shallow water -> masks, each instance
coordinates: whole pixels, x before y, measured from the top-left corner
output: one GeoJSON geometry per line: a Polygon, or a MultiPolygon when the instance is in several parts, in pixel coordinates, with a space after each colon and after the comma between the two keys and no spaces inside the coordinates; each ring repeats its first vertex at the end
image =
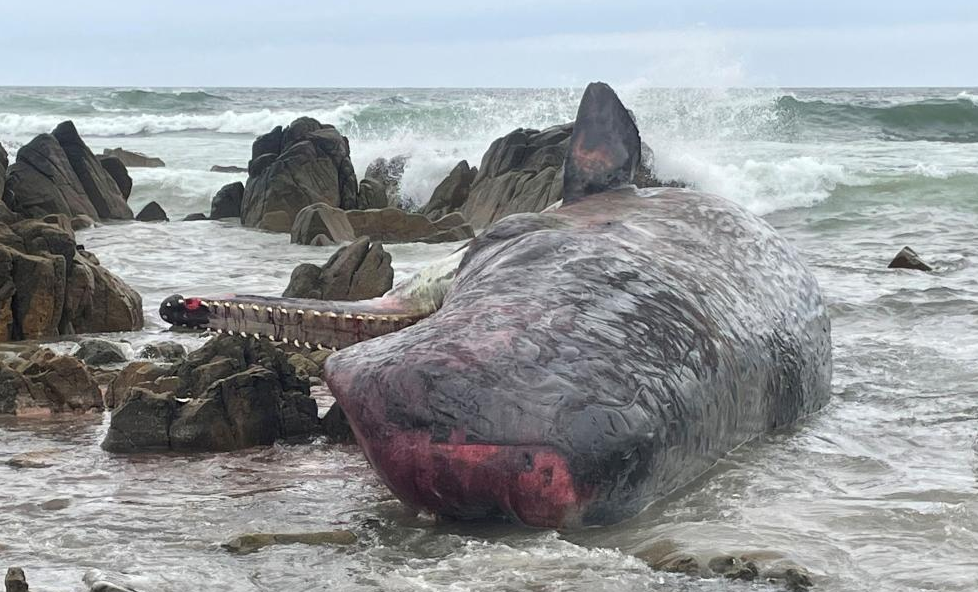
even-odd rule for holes
{"type": "MultiPolygon", "coordinates": [[[[978,459],[975,448],[978,419],[978,282],[974,229],[978,227],[978,143],[941,140],[897,141],[863,111],[804,107],[791,119],[779,119],[780,92],[684,96],[677,90],[657,102],[629,97],[664,176],[683,176],[703,188],[729,196],[766,217],[805,254],[828,297],[833,320],[834,396],[829,407],[792,430],[765,437],[734,452],[696,483],[622,525],[560,534],[500,525],[441,524],[409,513],[389,495],[355,448],[313,443],[198,456],[116,456],[98,449],[108,417],[0,421],[0,463],[17,453],[50,450],[51,468],[19,469],[0,464],[0,566],[21,565],[36,590],[82,590],[81,574],[95,567],[141,590],[375,590],[706,591],[771,589],[761,585],[656,574],[630,555],[667,536],[702,551],[783,550],[817,574],[817,589],[829,591],[972,591],[978,581],[978,459]],[[361,539],[351,548],[281,546],[238,557],[221,550],[220,543],[247,531],[313,531],[351,528],[361,539]],[[929,274],[884,269],[888,259],[907,243],[938,268],[929,274]]],[[[498,129],[561,122],[573,104],[562,91],[534,93],[522,111],[512,97],[460,92],[430,103],[411,91],[366,91],[343,94],[247,94],[201,108],[165,102],[149,115],[145,103],[129,112],[86,111],[75,120],[94,148],[124,145],[163,157],[168,169],[135,171],[134,205],[158,198],[173,218],[204,209],[216,188],[241,176],[206,172],[211,164],[240,164],[248,157],[251,136],[305,108],[344,114],[358,172],[369,155],[390,155],[415,146],[414,192],[432,187],[460,156],[476,160],[498,129]],[[141,117],[172,128],[190,116],[224,118],[211,129],[132,130],[112,131],[141,117]],[[455,123],[431,119],[448,111],[455,123]],[[400,96],[413,106],[383,99],[400,96]]],[[[148,329],[124,336],[134,345],[170,337],[155,310],[168,294],[281,293],[295,264],[325,261],[333,250],[289,245],[286,236],[239,228],[229,221],[164,224],[112,224],[79,233],[79,241],[143,295],[148,329]]],[[[932,101],[972,101],[957,88],[913,91],[797,91],[799,101],[883,106],[932,101]]],[[[453,250],[457,245],[390,245],[398,279],[453,250]]],[[[14,120],[0,105],[0,140],[9,147],[34,128],[6,129],[14,120]]],[[[19,117],[61,117],[50,107],[17,106],[19,117]]],[[[75,109],[91,97],[74,90],[75,109]]],[[[194,335],[178,334],[191,347],[202,341],[194,335]]]]}

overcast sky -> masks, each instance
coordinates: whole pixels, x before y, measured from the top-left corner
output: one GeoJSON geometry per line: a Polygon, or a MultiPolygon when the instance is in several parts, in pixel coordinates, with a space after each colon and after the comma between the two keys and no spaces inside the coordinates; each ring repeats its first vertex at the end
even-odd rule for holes
{"type": "Polygon", "coordinates": [[[576,86],[593,79],[660,86],[978,86],[978,0],[503,0],[361,0],[356,2],[269,0],[88,0],[33,0],[29,2],[0,1],[2,19],[0,85],[221,86],[454,86],[576,86]]]}

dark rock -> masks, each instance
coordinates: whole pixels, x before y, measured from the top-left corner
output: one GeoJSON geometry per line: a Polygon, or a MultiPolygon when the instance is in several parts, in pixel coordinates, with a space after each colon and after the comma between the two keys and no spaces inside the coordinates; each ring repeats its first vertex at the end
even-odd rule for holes
{"type": "MultiPolygon", "coordinates": [[[[133,215],[124,198],[119,186],[81,139],[73,123],[69,120],[58,125],[52,133],[62,147],[89,200],[102,219],[132,219],[133,215]]],[[[86,212],[71,212],[75,213],[88,213],[86,212]]]]}
{"type": "Polygon", "coordinates": [[[314,203],[324,203],[344,209],[359,207],[357,180],[349,156],[349,141],[330,125],[323,125],[313,119],[305,117],[296,120],[279,134],[278,129],[258,138],[253,146],[253,158],[249,165],[249,178],[245,188],[241,211],[242,223],[246,226],[256,227],[269,212],[285,212],[289,228],[301,209],[314,203]],[[274,150],[275,139],[281,136],[279,150],[274,150]]]}
{"type": "Polygon", "coordinates": [[[218,165],[214,165],[210,168],[210,172],[225,173],[247,173],[249,169],[232,165],[228,166],[218,165]]]}
{"type": "Polygon", "coordinates": [[[921,260],[916,252],[907,245],[900,251],[888,265],[888,268],[895,269],[907,269],[928,272],[934,270],[931,266],[921,260]]]}
{"type": "Polygon", "coordinates": [[[44,449],[23,453],[17,454],[8,459],[5,464],[11,467],[19,469],[38,469],[49,468],[56,465],[58,461],[57,456],[64,451],[57,449],[44,449]]]}
{"type": "Polygon", "coordinates": [[[71,227],[74,231],[90,228],[95,226],[95,221],[90,216],[83,214],[72,217],[70,223],[71,227]]]}
{"type": "Polygon", "coordinates": [[[67,285],[64,316],[65,333],[97,333],[130,331],[142,329],[144,323],[141,296],[124,282],[99,264],[96,258],[86,251],[79,250],[73,262],[67,285]]]}
{"type": "Polygon", "coordinates": [[[405,205],[400,195],[400,185],[409,155],[397,155],[390,159],[378,158],[373,161],[367,166],[364,177],[376,180],[383,185],[387,196],[386,205],[398,207],[403,209],[405,205]]]}
{"type": "Polygon", "coordinates": [[[435,189],[427,204],[422,208],[421,213],[433,220],[440,218],[450,213],[458,211],[465,203],[469,196],[470,187],[478,172],[477,168],[469,167],[467,161],[461,160],[450,173],[435,189]]]}
{"type": "Polygon", "coordinates": [[[169,394],[158,394],[142,388],[135,387],[130,389],[127,400],[112,412],[109,429],[101,445],[103,449],[112,452],[130,452],[161,451],[170,449],[169,429],[176,411],[177,403],[169,394]]]}
{"type": "MultiPolygon", "coordinates": [[[[8,155],[1,143],[0,145],[0,197],[4,196],[4,189],[6,181],[6,175],[9,164],[9,160],[8,155]]],[[[2,207],[6,208],[6,204],[2,207]]],[[[6,222],[4,220],[0,220],[6,222]]]]}
{"type": "Polygon", "coordinates": [[[252,553],[268,546],[277,545],[303,544],[308,545],[351,545],[356,543],[358,539],[354,533],[344,530],[322,532],[274,534],[270,533],[252,533],[239,536],[221,546],[226,550],[235,554],[245,554],[252,553]]]}
{"type": "MultiPolygon", "coordinates": [[[[295,244],[312,244],[317,237],[325,237],[325,244],[334,244],[351,241],[355,238],[354,232],[348,221],[344,211],[322,203],[317,203],[303,208],[298,214],[291,228],[291,242],[295,244]]],[[[321,238],[319,244],[324,242],[321,238]]]]}
{"type": "Polygon", "coordinates": [[[210,219],[235,218],[239,218],[241,213],[241,206],[244,190],[244,184],[239,181],[224,186],[216,193],[212,200],[210,214],[210,219]]]}
{"type": "Polygon", "coordinates": [[[155,168],[164,167],[165,163],[161,159],[154,157],[150,157],[144,154],[119,148],[113,149],[104,149],[101,156],[110,156],[118,158],[126,167],[133,168],[155,168]]]}
{"type": "Polygon", "coordinates": [[[108,384],[104,396],[104,404],[107,409],[113,409],[121,405],[128,399],[130,391],[133,387],[140,387],[158,394],[162,394],[168,391],[157,383],[157,380],[167,375],[168,369],[158,366],[152,362],[142,361],[137,361],[129,364],[108,384]]]}
{"type": "Polygon", "coordinates": [[[32,355],[22,373],[28,379],[38,388],[41,406],[46,406],[55,412],[86,412],[92,410],[101,411],[104,407],[100,388],[84,363],[74,357],[59,355],[43,347],[32,355]]]}
{"type": "Polygon", "coordinates": [[[183,221],[187,222],[196,221],[200,221],[209,220],[208,216],[202,213],[194,213],[184,216],[183,221]]]}
{"type": "Polygon", "coordinates": [[[13,337],[17,339],[43,339],[57,336],[66,298],[66,265],[64,257],[50,254],[29,255],[4,247],[0,247],[0,269],[5,268],[10,269],[12,283],[14,291],[11,303],[11,310],[13,314],[13,337]]]}
{"type": "Polygon", "coordinates": [[[386,189],[381,181],[371,178],[365,177],[360,181],[359,192],[359,202],[364,209],[376,209],[388,207],[388,201],[386,189]]]}
{"type": "Polygon", "coordinates": [[[4,583],[6,592],[28,592],[29,588],[23,569],[16,567],[12,567],[7,570],[4,583]]]}
{"type": "Polygon", "coordinates": [[[269,132],[263,135],[259,135],[253,143],[252,150],[252,160],[253,160],[265,154],[272,154],[276,156],[282,152],[282,146],[283,130],[282,126],[277,126],[269,132]]]}
{"type": "Polygon", "coordinates": [[[23,240],[24,250],[27,254],[43,256],[50,255],[60,255],[64,261],[66,265],[70,265],[74,258],[76,250],[76,244],[74,238],[74,232],[70,225],[70,220],[62,215],[50,215],[41,220],[31,219],[16,223],[10,228],[23,240]]]}
{"type": "Polygon", "coordinates": [[[335,402],[320,421],[322,431],[328,442],[335,444],[356,444],[355,436],[341,407],[335,402]]]}
{"type": "MultiPolygon", "coordinates": [[[[310,397],[308,380],[297,375],[284,352],[268,342],[224,336],[213,339],[171,369],[170,373],[175,380],[167,385],[174,390],[160,395],[138,386],[128,388],[128,398],[113,412],[109,433],[102,445],[108,451],[129,452],[150,449],[168,449],[184,451],[223,451],[270,444],[276,440],[308,436],[319,431],[316,401],[310,397]],[[141,420],[148,423],[147,430],[140,426],[141,420]]],[[[165,378],[153,380],[154,387],[162,386],[165,378]]]]}
{"type": "Polygon", "coordinates": [[[43,510],[48,511],[59,511],[68,508],[71,504],[71,500],[66,498],[58,498],[45,501],[38,506],[43,510]]]}
{"type": "Polygon", "coordinates": [[[187,354],[186,348],[182,345],[178,343],[170,341],[163,341],[146,345],[138,352],[138,358],[157,359],[170,363],[177,362],[185,358],[187,354]]]}
{"type": "Polygon", "coordinates": [[[150,201],[136,216],[136,220],[143,222],[150,222],[169,221],[169,219],[161,206],[155,201],[150,201]]]}
{"type": "Polygon", "coordinates": [[[393,282],[393,271],[390,254],[385,251],[380,243],[371,244],[367,238],[359,238],[348,246],[338,249],[323,267],[310,264],[302,264],[296,267],[292,274],[290,282],[282,296],[286,297],[326,300],[361,300],[379,297],[391,289],[393,282]]]}
{"type": "Polygon", "coordinates": [[[90,338],[80,342],[78,349],[72,354],[76,357],[80,359],[90,366],[99,366],[125,363],[128,359],[124,350],[119,344],[103,339],[90,338]]]}
{"type": "Polygon", "coordinates": [[[127,201],[131,194],[133,182],[124,163],[118,158],[114,156],[99,156],[98,159],[103,168],[106,170],[116,183],[124,199],[127,201]]]}
{"type": "Polygon", "coordinates": [[[278,210],[264,214],[257,225],[257,229],[273,232],[290,232],[294,221],[288,212],[278,210]]]}
{"type": "Polygon", "coordinates": [[[98,220],[99,214],[89,199],[64,150],[56,138],[50,134],[41,134],[20,148],[15,163],[8,168],[3,200],[11,210],[32,218],[39,218],[49,214],[86,215],[98,220]]]}
{"type": "Polygon", "coordinates": [[[35,413],[42,409],[47,409],[42,392],[28,379],[15,369],[5,366],[0,366],[0,415],[18,415],[35,413]]]}
{"type": "MultiPolygon", "coordinates": [[[[449,229],[443,223],[440,227],[438,222],[433,222],[421,214],[414,214],[395,208],[386,208],[378,210],[351,210],[346,212],[348,221],[357,237],[368,237],[373,241],[394,242],[437,242],[444,231],[449,229]]],[[[472,238],[474,234],[471,228],[466,223],[458,227],[457,236],[461,237],[450,240],[460,240],[464,238],[472,238]]]]}

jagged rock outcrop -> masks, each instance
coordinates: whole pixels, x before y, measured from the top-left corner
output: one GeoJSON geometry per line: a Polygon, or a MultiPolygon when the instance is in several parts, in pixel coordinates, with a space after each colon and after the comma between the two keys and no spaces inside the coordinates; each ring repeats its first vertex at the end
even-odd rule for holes
{"type": "Polygon", "coordinates": [[[338,249],[325,265],[301,264],[294,269],[288,286],[284,292],[283,297],[301,298],[325,300],[361,300],[379,297],[392,288],[394,273],[391,263],[391,255],[385,251],[380,243],[371,244],[366,237],[356,240],[348,246],[338,249]]]}
{"type": "Polygon", "coordinates": [[[289,228],[301,209],[314,203],[325,203],[338,208],[347,209],[359,207],[358,184],[350,157],[348,140],[331,125],[324,125],[312,118],[300,117],[285,128],[278,127],[256,139],[252,149],[252,159],[249,163],[249,176],[242,199],[241,217],[242,225],[256,227],[267,213],[278,211],[285,212],[289,219],[289,228]]]}
{"type": "MultiPolygon", "coordinates": [[[[9,166],[9,158],[7,152],[1,143],[0,146],[0,199],[4,194],[4,190],[7,170],[9,166]]],[[[6,207],[5,203],[3,207],[6,207]]]]}
{"type": "Polygon", "coordinates": [[[98,159],[101,165],[117,184],[124,199],[128,201],[133,185],[133,181],[124,163],[118,157],[112,156],[99,156],[98,159]]]}
{"type": "Polygon", "coordinates": [[[397,155],[389,159],[381,157],[374,160],[367,166],[363,177],[375,180],[383,186],[387,197],[386,204],[395,207],[404,208],[400,193],[400,185],[409,155],[397,155]]]}
{"type": "Polygon", "coordinates": [[[135,330],[143,327],[142,303],[139,295],[118,278],[100,266],[96,257],[76,245],[70,221],[65,216],[49,216],[42,220],[25,220],[10,226],[0,223],[0,341],[52,338],[62,334],[135,330]]]}
{"type": "Polygon", "coordinates": [[[75,357],[59,355],[45,347],[36,350],[24,352],[18,357],[6,360],[0,365],[0,414],[29,415],[49,413],[101,411],[104,407],[100,388],[86,365],[75,357]]]}
{"type": "Polygon", "coordinates": [[[116,148],[112,149],[104,149],[102,155],[116,157],[127,167],[144,168],[154,168],[165,167],[165,162],[158,158],[148,156],[139,152],[129,151],[122,148],[116,148]]]}
{"type": "Polygon", "coordinates": [[[433,222],[423,215],[410,213],[396,208],[386,208],[375,210],[350,210],[345,213],[356,237],[368,237],[372,240],[387,242],[445,242],[470,239],[474,237],[473,229],[462,216],[456,213],[433,222]]]}
{"type": "Polygon", "coordinates": [[[436,220],[452,212],[458,211],[465,203],[469,196],[471,186],[478,172],[477,168],[469,166],[467,161],[461,160],[449,174],[435,189],[427,204],[422,208],[421,213],[430,219],[436,220]]]}
{"type": "Polygon", "coordinates": [[[99,214],[87,196],[64,151],[54,136],[50,134],[40,134],[18,150],[16,162],[8,167],[3,202],[13,211],[30,218],[40,218],[49,214],[86,215],[98,220],[99,214]]]}
{"type": "MultiPolygon", "coordinates": [[[[109,430],[101,446],[111,452],[134,452],[151,450],[200,451],[224,451],[270,444],[279,439],[288,439],[316,434],[320,429],[315,400],[310,396],[308,380],[297,375],[284,352],[268,342],[228,336],[218,336],[169,371],[168,376],[175,377],[170,392],[157,392],[134,385],[120,397],[123,401],[112,413],[109,430]]],[[[152,383],[158,383],[163,379],[158,377],[152,383]]]]}
{"type": "Polygon", "coordinates": [[[216,193],[211,202],[210,219],[239,218],[241,214],[241,207],[244,191],[244,184],[239,181],[225,185],[216,193]]]}
{"type": "Polygon", "coordinates": [[[133,219],[133,214],[122,194],[120,187],[87,146],[80,137],[73,123],[69,120],[59,124],[52,133],[63,149],[88,198],[101,218],[106,219],[133,219]]]}
{"type": "Polygon", "coordinates": [[[909,246],[905,246],[890,262],[887,267],[891,269],[907,269],[928,272],[934,270],[931,266],[920,259],[919,255],[909,246]]]}
{"type": "Polygon", "coordinates": [[[150,201],[136,216],[136,220],[143,222],[152,222],[169,221],[169,218],[159,203],[155,201],[150,201]]]}
{"type": "Polygon", "coordinates": [[[385,187],[382,182],[372,178],[366,177],[360,180],[359,191],[359,200],[364,209],[376,209],[388,207],[389,205],[385,187]]]}

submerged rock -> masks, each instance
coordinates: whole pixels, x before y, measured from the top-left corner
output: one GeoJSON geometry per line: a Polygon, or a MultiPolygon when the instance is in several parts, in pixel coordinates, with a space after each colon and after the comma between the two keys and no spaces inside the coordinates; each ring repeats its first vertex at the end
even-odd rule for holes
{"type": "Polygon", "coordinates": [[[163,393],[171,391],[175,388],[174,382],[156,382],[168,374],[168,369],[158,366],[152,362],[144,361],[138,361],[129,364],[109,383],[104,394],[104,403],[106,408],[111,410],[124,403],[133,387],[140,387],[158,393],[163,393]]]}
{"type": "Polygon", "coordinates": [[[320,267],[312,264],[301,264],[294,269],[288,286],[284,292],[283,297],[314,299],[321,300],[362,300],[378,297],[390,290],[393,284],[394,272],[391,263],[391,255],[385,251],[381,243],[372,243],[366,238],[360,238],[349,245],[338,249],[324,266],[320,267]]]}
{"type": "Polygon", "coordinates": [[[79,346],[73,355],[91,366],[99,366],[123,363],[128,360],[125,350],[119,344],[103,339],[85,339],[79,343],[79,346]]]}
{"type": "Polygon", "coordinates": [[[894,258],[887,266],[891,269],[907,269],[928,272],[934,270],[931,266],[921,260],[916,252],[910,246],[905,246],[894,258]]]}
{"type": "Polygon", "coordinates": [[[332,531],[301,533],[254,533],[241,535],[222,545],[225,550],[237,554],[245,554],[252,553],[268,546],[277,545],[303,544],[308,545],[354,545],[358,540],[357,536],[350,531],[344,530],[332,531]]]}
{"type": "Polygon", "coordinates": [[[154,168],[165,167],[165,163],[160,159],[155,157],[151,157],[139,152],[129,151],[122,148],[116,148],[112,149],[104,149],[101,156],[109,156],[117,158],[127,167],[144,168],[154,168]]]}
{"type": "Polygon", "coordinates": [[[143,222],[150,222],[169,221],[168,216],[158,202],[154,201],[150,201],[136,216],[136,220],[143,222]]]}
{"type": "Polygon", "coordinates": [[[232,165],[214,165],[210,168],[210,172],[225,173],[247,173],[249,169],[241,167],[232,165]]]}
{"type": "Polygon", "coordinates": [[[143,347],[138,354],[138,358],[157,359],[172,363],[177,362],[185,358],[187,354],[186,348],[181,344],[171,341],[162,341],[149,344],[143,347]]]}
{"type": "Polygon", "coordinates": [[[27,366],[22,370],[22,374],[36,386],[35,395],[40,406],[49,408],[52,412],[77,412],[100,411],[104,409],[101,391],[97,382],[85,364],[72,356],[59,355],[48,349],[42,348],[30,356],[27,366]]]}
{"type": "Polygon", "coordinates": [[[193,213],[189,214],[182,219],[186,222],[193,221],[203,221],[209,219],[207,215],[202,213],[193,213]]]}

